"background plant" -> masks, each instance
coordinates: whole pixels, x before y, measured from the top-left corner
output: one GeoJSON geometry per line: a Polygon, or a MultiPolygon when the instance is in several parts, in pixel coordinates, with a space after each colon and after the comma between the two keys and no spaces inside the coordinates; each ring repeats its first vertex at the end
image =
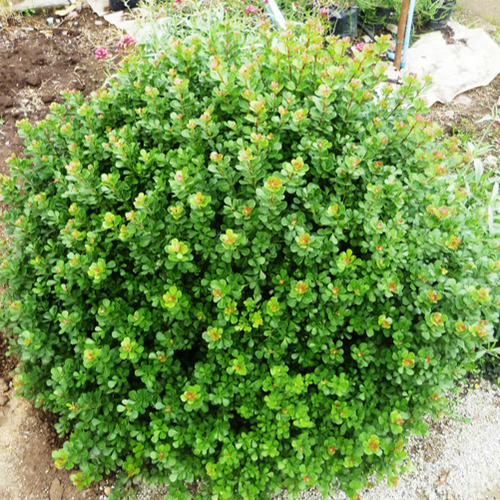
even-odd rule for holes
{"type": "Polygon", "coordinates": [[[125,57],[121,71],[88,100],[72,92],[39,124],[20,123],[26,142],[25,156],[11,160],[12,177],[1,177],[4,200],[11,207],[5,216],[8,237],[0,267],[5,290],[2,317],[21,362],[16,382],[19,393],[60,415],[58,431],[69,438],[54,455],[57,467],[78,468],[72,479],[79,488],[119,468],[127,480],[167,481],[174,498],[190,498],[185,484],[203,478],[201,496],[255,499],[288,488],[291,495],[316,485],[326,494],[333,482],[354,497],[370,471],[384,472],[393,483],[404,467],[406,431],[425,431],[420,417],[443,406],[442,393],[473,364],[478,350],[492,340],[497,315],[498,263],[483,197],[488,188],[487,173],[477,176],[468,169],[471,158],[423,117],[422,85],[409,76],[398,90],[387,83],[380,57],[388,49],[385,38],[356,51],[346,39],[326,38],[322,26],[313,21],[276,34],[265,21],[259,29],[236,30],[232,21],[208,23],[183,38],[154,36],[154,44],[125,57]]]}
{"type": "MultiPolygon", "coordinates": [[[[468,153],[473,161],[475,179],[481,179],[485,174],[485,170],[489,172],[489,179],[491,186],[483,195],[483,203],[487,207],[490,235],[494,243],[498,248],[500,231],[499,205],[499,187],[500,183],[498,157],[500,150],[500,118],[497,106],[493,106],[490,113],[484,116],[473,125],[484,127],[475,136],[470,133],[464,133],[464,141],[468,153]],[[496,162],[491,160],[497,158],[496,162]]],[[[488,344],[478,353],[480,369],[478,373],[485,377],[500,383],[500,348],[499,344],[500,338],[500,323],[494,327],[495,337],[493,342],[488,344]]],[[[466,125],[471,128],[471,123],[466,125]]]]}
{"type": "Polygon", "coordinates": [[[399,12],[402,3],[397,0],[356,0],[356,4],[360,9],[369,14],[374,15],[376,8],[383,8],[392,9],[399,12]]]}
{"type": "Polygon", "coordinates": [[[424,28],[427,23],[432,20],[439,20],[440,14],[440,9],[446,4],[452,3],[444,0],[417,0],[415,7],[414,21],[417,28],[424,28]]]}

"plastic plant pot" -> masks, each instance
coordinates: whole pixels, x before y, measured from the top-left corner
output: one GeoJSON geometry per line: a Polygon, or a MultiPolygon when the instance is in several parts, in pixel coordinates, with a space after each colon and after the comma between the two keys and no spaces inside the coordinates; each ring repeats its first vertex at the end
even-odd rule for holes
{"type": "Polygon", "coordinates": [[[114,11],[119,11],[127,9],[131,9],[137,6],[139,2],[139,0],[109,0],[109,5],[111,10],[114,11]]]}
{"type": "Polygon", "coordinates": [[[456,0],[450,0],[444,2],[436,11],[432,19],[427,23],[427,27],[432,30],[440,30],[445,28],[449,20],[456,5],[456,0]]]}
{"type": "Polygon", "coordinates": [[[356,38],[357,34],[358,11],[357,7],[352,7],[345,11],[336,10],[331,12],[329,16],[329,19],[332,26],[333,34],[341,37],[341,38],[345,37],[356,38]]]}
{"type": "Polygon", "coordinates": [[[361,25],[368,30],[374,32],[378,32],[382,30],[388,23],[394,12],[394,9],[385,7],[376,7],[371,11],[365,11],[361,10],[358,15],[361,25]]]}

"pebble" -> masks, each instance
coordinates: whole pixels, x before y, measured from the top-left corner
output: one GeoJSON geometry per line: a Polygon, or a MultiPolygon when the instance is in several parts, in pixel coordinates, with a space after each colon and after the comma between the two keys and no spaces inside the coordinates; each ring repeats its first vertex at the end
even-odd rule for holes
{"type": "Polygon", "coordinates": [[[57,97],[53,94],[49,93],[47,94],[43,94],[41,97],[42,102],[46,104],[49,103],[53,102],[56,98],[57,97]]]}
{"type": "Polygon", "coordinates": [[[62,500],[64,491],[60,481],[57,477],[52,482],[50,487],[49,494],[49,500],[62,500]]]}
{"type": "Polygon", "coordinates": [[[50,17],[46,18],[46,21],[47,25],[52,26],[54,23],[54,19],[53,17],[50,17]]]}
{"type": "Polygon", "coordinates": [[[457,104],[467,107],[471,105],[472,104],[472,100],[470,97],[463,95],[459,95],[459,96],[455,98],[454,102],[457,104]]]}
{"type": "Polygon", "coordinates": [[[398,26],[394,24],[388,24],[386,27],[386,29],[390,32],[394,34],[397,34],[398,28],[398,26]]]}
{"type": "Polygon", "coordinates": [[[26,79],[26,83],[29,85],[33,87],[37,87],[41,84],[41,80],[40,76],[36,75],[29,75],[26,79]]]}
{"type": "Polygon", "coordinates": [[[1,379],[0,377],[0,393],[4,393],[8,391],[8,386],[4,379],[1,379]]]}
{"type": "Polygon", "coordinates": [[[483,161],[484,165],[490,167],[494,167],[497,165],[498,161],[498,157],[493,155],[488,155],[483,161]]]}

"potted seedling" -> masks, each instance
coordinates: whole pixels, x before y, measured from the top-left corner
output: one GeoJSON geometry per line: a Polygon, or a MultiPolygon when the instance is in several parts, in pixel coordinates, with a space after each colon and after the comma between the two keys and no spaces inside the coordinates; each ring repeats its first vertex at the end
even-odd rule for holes
{"type": "Polygon", "coordinates": [[[393,16],[395,11],[399,6],[399,0],[357,0],[357,6],[360,8],[358,17],[361,25],[365,28],[373,32],[379,31],[389,23],[393,16]]]}
{"type": "Polygon", "coordinates": [[[349,0],[340,0],[335,2],[334,2],[330,8],[324,8],[320,9],[323,13],[328,15],[329,21],[332,27],[333,33],[341,37],[346,37],[357,38],[358,7],[349,0]]]}
{"type": "Polygon", "coordinates": [[[415,10],[415,25],[422,29],[426,29],[437,30],[445,28],[456,4],[456,0],[417,0],[415,10]]]}
{"type": "Polygon", "coordinates": [[[437,7],[432,18],[428,21],[428,27],[433,30],[439,30],[445,28],[449,20],[456,5],[456,0],[433,0],[433,3],[437,5],[437,7]]]}

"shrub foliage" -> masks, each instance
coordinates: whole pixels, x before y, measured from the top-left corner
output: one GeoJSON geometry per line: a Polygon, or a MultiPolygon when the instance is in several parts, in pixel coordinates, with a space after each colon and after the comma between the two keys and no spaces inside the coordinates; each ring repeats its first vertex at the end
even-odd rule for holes
{"type": "Polygon", "coordinates": [[[19,128],[26,139],[25,156],[11,160],[12,177],[2,177],[8,235],[1,270],[5,284],[3,318],[21,362],[16,383],[20,393],[61,416],[57,430],[68,439],[54,455],[57,467],[78,468],[72,479],[80,488],[119,468],[130,478],[168,482],[174,498],[190,498],[184,483],[202,479],[202,494],[224,499],[265,497],[286,487],[292,494],[315,485],[325,492],[335,483],[354,497],[370,471],[384,472],[393,483],[403,468],[405,432],[424,430],[420,416],[441,406],[442,394],[475,358],[475,350],[493,336],[498,264],[488,238],[486,220],[475,194],[480,182],[467,182],[467,158],[452,139],[439,139],[439,128],[425,120],[420,84],[408,76],[397,90],[387,82],[380,56],[387,48],[384,38],[357,51],[347,41],[328,37],[315,21],[277,34],[266,22],[254,33],[236,32],[226,21],[206,32],[171,40],[154,56],[138,49],[126,57],[119,72],[88,100],[73,92],[38,125],[23,122],[19,128]]]}

